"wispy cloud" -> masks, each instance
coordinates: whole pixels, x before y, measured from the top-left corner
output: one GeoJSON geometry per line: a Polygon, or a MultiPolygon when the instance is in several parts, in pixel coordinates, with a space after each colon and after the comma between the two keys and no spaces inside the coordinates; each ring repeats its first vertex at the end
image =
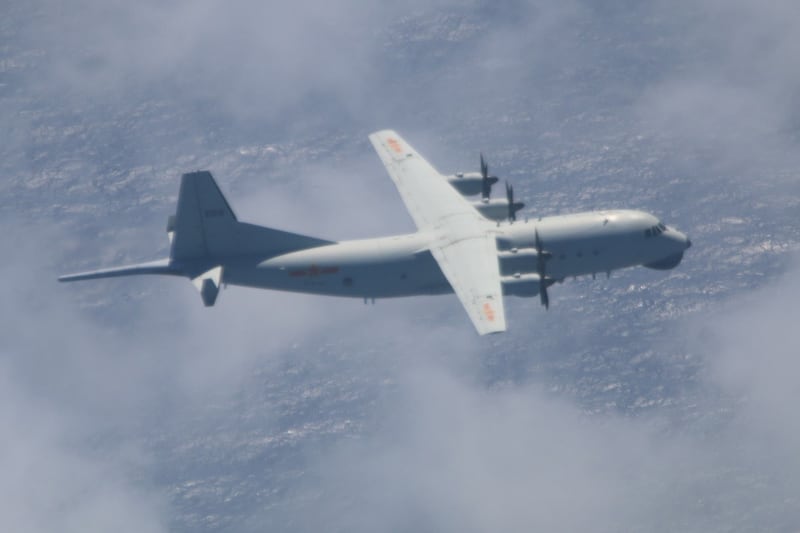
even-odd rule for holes
{"type": "MultiPolygon", "coordinates": [[[[677,425],[668,409],[627,417],[610,412],[591,415],[534,383],[483,385],[480,369],[465,373],[448,367],[443,338],[434,350],[429,344],[399,376],[397,389],[376,408],[382,422],[356,442],[346,440],[312,467],[307,489],[321,492],[318,511],[297,523],[298,530],[332,524],[351,531],[389,531],[431,528],[441,531],[482,531],[488,529],[574,531],[578,530],[697,531],[761,528],[790,529],[797,521],[797,462],[794,457],[800,433],[791,411],[798,399],[793,380],[797,340],[791,331],[791,310],[799,294],[796,282],[783,278],[759,294],[735,300],[711,322],[690,330],[689,352],[708,359],[710,371],[692,389],[698,400],[690,415],[677,425]]],[[[459,351],[466,359],[479,360],[486,347],[459,351]]],[[[284,524],[294,523],[300,512],[290,505],[284,524]]],[[[531,349],[530,358],[542,357],[531,349]]]]}

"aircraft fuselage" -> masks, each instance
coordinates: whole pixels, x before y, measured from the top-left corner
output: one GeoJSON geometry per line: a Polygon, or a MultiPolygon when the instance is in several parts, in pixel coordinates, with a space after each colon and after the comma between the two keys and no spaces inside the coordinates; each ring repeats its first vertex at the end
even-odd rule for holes
{"type": "MultiPolygon", "coordinates": [[[[251,255],[227,258],[223,266],[225,283],[260,288],[336,296],[364,298],[383,298],[450,293],[452,289],[429,250],[429,244],[438,237],[435,230],[396,236],[339,242],[266,258],[251,255]]],[[[691,244],[685,235],[671,228],[656,232],[653,228],[660,224],[656,217],[640,211],[616,210],[582,213],[498,224],[487,220],[486,227],[497,236],[501,275],[506,279],[536,273],[535,236],[537,231],[547,255],[547,276],[553,280],[605,272],[640,265],[663,269],[677,266],[685,249],[691,244]]]]}
{"type": "Polygon", "coordinates": [[[686,235],[664,225],[656,217],[638,210],[611,210],[517,220],[524,203],[515,201],[513,186],[505,183],[505,198],[491,198],[491,188],[499,179],[490,175],[487,160],[480,156],[480,172],[443,176],[396,132],[388,129],[371,133],[369,139],[397,188],[418,232],[403,235],[338,242],[239,221],[210,172],[203,170],[182,174],[175,214],[168,218],[166,230],[170,241],[169,257],[156,261],[105,268],[60,276],[59,281],[68,282],[145,274],[182,276],[191,280],[205,306],[214,306],[221,287],[229,284],[273,290],[368,299],[437,294],[454,292],[479,335],[504,332],[507,328],[503,296],[537,296],[546,310],[550,301],[548,287],[569,277],[600,273],[640,265],[662,271],[676,267],[691,244],[686,235]],[[481,194],[478,200],[464,198],[481,194]]]}

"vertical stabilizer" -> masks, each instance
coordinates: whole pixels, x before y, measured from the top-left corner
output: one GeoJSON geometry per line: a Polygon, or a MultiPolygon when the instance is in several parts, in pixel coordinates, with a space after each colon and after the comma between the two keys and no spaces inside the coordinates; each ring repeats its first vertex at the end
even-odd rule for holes
{"type": "Polygon", "coordinates": [[[167,229],[171,242],[170,259],[180,261],[199,259],[210,259],[243,254],[272,255],[329,244],[329,241],[241,222],[240,223],[209,171],[198,171],[182,175],[176,215],[169,220],[167,229]]]}
{"type": "Polygon", "coordinates": [[[237,223],[236,217],[209,171],[199,171],[182,175],[176,215],[169,225],[173,234],[171,246],[171,258],[176,259],[202,258],[211,255],[223,248],[228,236],[232,234],[237,223]]]}

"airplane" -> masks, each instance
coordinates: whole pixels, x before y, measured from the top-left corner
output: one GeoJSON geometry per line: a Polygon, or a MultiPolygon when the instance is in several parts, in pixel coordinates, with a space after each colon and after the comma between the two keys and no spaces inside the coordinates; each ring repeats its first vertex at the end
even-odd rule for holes
{"type": "Polygon", "coordinates": [[[368,136],[400,194],[418,230],[409,234],[338,242],[240,222],[208,170],[182,174],[176,212],[168,218],[169,257],[161,260],[67,275],[57,278],[63,282],[145,274],[175,275],[191,279],[206,306],[213,306],[223,284],[333,296],[364,298],[365,302],[381,298],[455,293],[479,335],[502,332],[507,329],[503,296],[538,297],[544,308],[550,308],[549,287],[567,278],[602,273],[639,265],[662,271],[677,267],[691,243],[688,237],[647,212],[632,210],[606,210],[517,220],[516,214],[525,205],[514,200],[513,187],[506,182],[506,198],[490,198],[491,188],[499,179],[489,174],[488,165],[481,153],[480,171],[443,176],[394,130],[381,130],[368,136]],[[481,195],[473,202],[466,197],[481,195]]]}

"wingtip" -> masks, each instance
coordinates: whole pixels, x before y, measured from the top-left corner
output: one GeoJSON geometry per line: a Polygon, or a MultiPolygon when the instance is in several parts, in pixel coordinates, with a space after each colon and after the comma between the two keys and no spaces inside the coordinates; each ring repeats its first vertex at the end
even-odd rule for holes
{"type": "Polygon", "coordinates": [[[378,138],[383,137],[389,135],[397,135],[396,131],[392,130],[393,129],[385,128],[387,129],[383,129],[372,132],[368,137],[371,138],[378,138]]]}

